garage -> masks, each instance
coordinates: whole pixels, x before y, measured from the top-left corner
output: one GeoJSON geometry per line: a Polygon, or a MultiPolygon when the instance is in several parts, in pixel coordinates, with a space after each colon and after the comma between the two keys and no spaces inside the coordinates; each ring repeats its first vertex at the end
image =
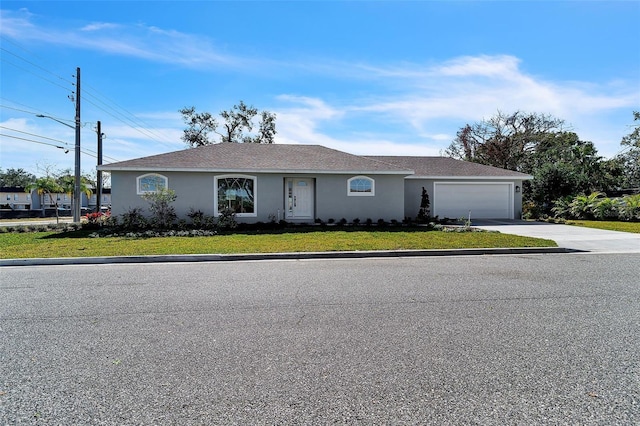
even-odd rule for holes
{"type": "Polygon", "coordinates": [[[434,194],[432,202],[433,215],[442,218],[466,218],[470,215],[476,219],[514,219],[513,182],[434,182],[434,194]]]}

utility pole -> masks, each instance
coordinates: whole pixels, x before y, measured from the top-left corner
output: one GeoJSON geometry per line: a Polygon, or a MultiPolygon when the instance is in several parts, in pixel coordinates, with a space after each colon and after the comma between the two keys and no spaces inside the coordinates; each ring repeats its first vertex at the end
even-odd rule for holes
{"type": "Polygon", "coordinates": [[[101,131],[101,121],[97,121],[97,164],[98,168],[97,172],[96,191],[96,201],[97,199],[96,214],[101,212],[102,184],[102,172],[99,168],[102,164],[102,142],[103,134],[101,131]]]}
{"type": "Polygon", "coordinates": [[[80,68],[77,66],[76,75],[76,94],[75,99],[76,103],[75,126],[75,179],[73,199],[73,222],[78,223],[80,222],[81,208],[81,171],[80,162],[81,152],[80,148],[81,144],[81,122],[80,107],[81,91],[80,84],[81,80],[80,75],[80,68]]]}

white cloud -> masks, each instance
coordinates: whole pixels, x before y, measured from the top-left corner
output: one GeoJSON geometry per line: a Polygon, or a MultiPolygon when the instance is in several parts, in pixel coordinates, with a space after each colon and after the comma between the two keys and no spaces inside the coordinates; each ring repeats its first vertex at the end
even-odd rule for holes
{"type": "Polygon", "coordinates": [[[117,29],[121,27],[119,24],[112,23],[96,22],[95,23],[89,24],[85,26],[80,29],[82,31],[98,31],[108,29],[117,29]]]}
{"type": "Polygon", "coordinates": [[[416,136],[425,138],[426,143],[444,142],[444,135],[453,135],[462,125],[491,117],[499,110],[505,112],[523,111],[551,114],[566,121],[583,139],[593,140],[601,150],[601,154],[609,156],[616,153],[621,134],[612,132],[611,124],[607,123],[607,116],[617,111],[636,108],[640,99],[640,93],[633,83],[618,81],[600,84],[570,81],[555,81],[528,74],[520,68],[521,62],[517,57],[502,55],[455,58],[442,64],[420,69],[412,64],[403,69],[396,67],[369,69],[368,79],[375,73],[382,78],[393,76],[394,91],[387,94],[380,90],[374,99],[354,99],[347,112],[372,115],[370,119],[388,123],[404,122],[414,130],[416,136]],[[460,123],[455,127],[450,127],[453,122],[460,123]],[[440,135],[436,138],[432,136],[434,132],[440,135]],[[608,138],[603,128],[609,132],[608,138]]]}
{"type": "Polygon", "coordinates": [[[433,68],[432,75],[439,76],[460,76],[464,77],[473,76],[481,76],[506,78],[519,75],[519,69],[520,60],[515,57],[506,55],[492,56],[483,55],[475,57],[467,56],[453,59],[440,66],[433,68]]]}
{"type": "MultiPolygon", "coordinates": [[[[3,35],[20,40],[32,40],[140,58],[157,62],[179,64],[187,68],[212,69],[216,66],[245,69],[263,73],[266,65],[272,70],[276,67],[294,78],[311,73],[343,87],[345,81],[358,87],[338,98],[330,99],[313,88],[296,95],[284,94],[275,98],[277,118],[277,143],[320,144],[356,153],[394,152],[400,154],[412,152],[425,152],[435,155],[451,141],[461,126],[493,116],[499,110],[507,113],[517,111],[548,113],[565,120],[584,139],[594,141],[602,155],[611,155],[618,151],[620,138],[629,130],[611,122],[611,116],[625,110],[628,117],[640,104],[640,92],[636,81],[587,82],[559,80],[527,72],[521,59],[512,55],[484,55],[457,57],[443,62],[377,64],[338,62],[328,58],[309,58],[279,62],[266,58],[252,58],[221,53],[213,40],[207,37],[141,24],[117,24],[106,22],[93,22],[76,29],[60,29],[52,25],[38,25],[39,18],[23,10],[17,12],[2,11],[0,16],[3,35]]],[[[108,136],[116,147],[121,142],[122,159],[185,147],[180,138],[183,126],[175,112],[139,114],[159,122],[142,131],[123,126],[109,126],[108,136]],[[162,135],[162,143],[153,140],[149,133],[162,135]]]]}
{"type": "Polygon", "coordinates": [[[183,33],[172,30],[165,30],[152,26],[147,26],[142,24],[128,25],[103,22],[88,24],[80,28],[60,29],[56,27],[35,24],[36,17],[25,10],[17,12],[2,10],[0,16],[2,33],[19,40],[37,41],[76,48],[83,48],[118,55],[130,56],[159,62],[180,64],[187,67],[201,68],[218,64],[229,66],[242,66],[240,58],[220,53],[215,47],[213,41],[206,37],[183,33]]]}

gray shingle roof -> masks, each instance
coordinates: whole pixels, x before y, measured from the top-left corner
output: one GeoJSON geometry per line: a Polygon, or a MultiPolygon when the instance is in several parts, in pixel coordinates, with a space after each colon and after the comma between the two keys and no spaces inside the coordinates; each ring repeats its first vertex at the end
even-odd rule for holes
{"type": "Polygon", "coordinates": [[[313,172],[336,173],[367,173],[400,174],[408,175],[413,173],[412,169],[366,157],[354,155],[317,145],[221,143],[103,165],[100,170],[190,171],[255,172],[285,172],[290,173],[313,172]]]}
{"type": "Polygon", "coordinates": [[[531,176],[518,172],[480,164],[455,159],[447,157],[424,157],[402,156],[365,156],[367,158],[385,162],[413,170],[416,175],[412,177],[474,177],[530,179],[531,176]]]}
{"type": "Polygon", "coordinates": [[[206,146],[150,156],[100,166],[102,170],[169,171],[263,172],[303,173],[304,172],[365,174],[370,173],[414,175],[411,177],[476,177],[530,179],[530,175],[495,167],[443,157],[385,156],[359,156],[317,145],[269,144],[220,143],[206,146]]]}

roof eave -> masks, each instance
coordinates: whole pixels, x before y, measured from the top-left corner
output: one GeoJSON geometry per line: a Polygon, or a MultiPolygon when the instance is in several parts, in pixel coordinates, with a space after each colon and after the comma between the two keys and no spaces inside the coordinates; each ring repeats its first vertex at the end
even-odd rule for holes
{"type": "Polygon", "coordinates": [[[245,174],[249,173],[284,174],[350,174],[365,175],[369,174],[384,175],[399,175],[406,176],[415,173],[411,170],[382,170],[378,171],[374,170],[325,170],[303,169],[228,169],[201,168],[161,167],[123,166],[116,166],[102,165],[96,169],[109,172],[116,171],[149,172],[156,172],[160,173],[173,172],[202,173],[240,173],[245,174]]]}
{"type": "Polygon", "coordinates": [[[530,175],[514,176],[493,176],[489,175],[475,176],[459,176],[441,175],[437,176],[421,175],[413,175],[406,178],[407,179],[422,179],[445,180],[443,179],[452,180],[485,180],[489,179],[496,180],[530,180],[534,177],[530,175]]]}

